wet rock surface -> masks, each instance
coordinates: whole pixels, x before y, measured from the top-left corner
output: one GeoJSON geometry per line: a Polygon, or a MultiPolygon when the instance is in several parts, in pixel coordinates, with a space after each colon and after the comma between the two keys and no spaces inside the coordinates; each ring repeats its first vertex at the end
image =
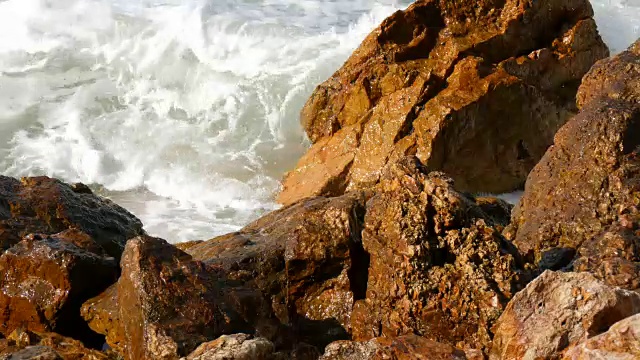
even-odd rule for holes
{"type": "Polygon", "coordinates": [[[132,214],[109,200],[95,196],[86,185],[80,184],[68,185],[58,180],[46,177],[35,177],[18,180],[0,175],[0,249],[6,250],[20,241],[22,237],[32,233],[55,234],[73,227],[87,234],[112,257],[119,259],[126,241],[130,238],[142,234],[142,223],[132,214]]]}
{"type": "Polygon", "coordinates": [[[472,197],[464,195],[454,190],[450,179],[439,173],[426,174],[416,158],[406,158],[387,169],[376,194],[368,202],[362,239],[365,250],[370,254],[370,262],[366,298],[357,302],[351,318],[354,340],[364,340],[382,336],[389,337],[415,333],[436,341],[464,348],[486,349],[491,343],[491,328],[512,296],[525,284],[527,277],[521,270],[519,256],[512,245],[501,236],[490,219],[472,197]]]}
{"type": "Polygon", "coordinates": [[[431,170],[443,170],[455,180],[459,190],[499,193],[512,191],[522,185],[528,173],[552,143],[554,133],[576,112],[575,96],[582,77],[596,61],[608,56],[608,51],[597,32],[590,3],[586,0],[501,1],[493,0],[471,1],[423,0],[393,14],[369,35],[343,66],[329,79],[318,87],[302,110],[301,121],[314,145],[286,177],[279,201],[287,205],[305,197],[320,195],[336,196],[347,191],[369,189],[379,181],[381,168],[406,155],[416,155],[431,170]]]}
{"type": "Polygon", "coordinates": [[[394,338],[378,338],[370,340],[366,342],[338,341],[327,346],[324,355],[319,360],[380,360],[384,359],[407,360],[467,360],[465,353],[448,345],[442,344],[414,335],[407,335],[394,338]]]}
{"type": "Polygon", "coordinates": [[[215,339],[224,334],[230,334],[252,330],[231,307],[221,291],[223,275],[215,269],[209,269],[202,263],[194,260],[187,254],[161,239],[142,236],[130,240],[127,244],[121,262],[122,274],[115,287],[99,298],[90,301],[83,310],[93,329],[105,333],[115,348],[120,350],[125,359],[173,359],[187,355],[200,344],[215,339]]]}
{"type": "Polygon", "coordinates": [[[529,175],[522,200],[514,210],[512,223],[505,232],[533,264],[542,269],[572,269],[576,271],[588,271],[610,284],[631,289],[640,289],[640,210],[640,57],[640,40],[626,52],[596,64],[585,78],[578,94],[578,101],[582,107],[580,114],[567,123],[555,136],[555,143],[529,175]]]}
{"type": "Polygon", "coordinates": [[[584,360],[609,359],[630,360],[640,358],[640,315],[635,315],[618,322],[612,326],[604,333],[589,339],[570,349],[564,355],[563,360],[584,360]]]}
{"type": "Polygon", "coordinates": [[[118,305],[117,290],[117,286],[111,286],[102,293],[84,303],[81,308],[81,315],[93,331],[106,336],[106,342],[116,353],[124,354],[126,349],[125,331],[120,318],[120,311],[118,305]]]}
{"type": "Polygon", "coordinates": [[[502,314],[494,329],[493,345],[490,354],[490,359],[560,359],[562,350],[607,331],[615,323],[640,312],[640,294],[604,284],[589,273],[569,273],[546,271],[532,282],[522,291],[516,294],[502,314]]]}
{"type": "Polygon", "coordinates": [[[87,234],[74,229],[49,236],[36,234],[28,236],[4,252],[0,257],[0,271],[3,275],[0,279],[0,332],[6,336],[18,328],[37,331],[54,331],[80,339],[99,347],[104,339],[89,330],[79,314],[79,309],[83,302],[103,291],[118,278],[118,267],[115,259],[104,254],[104,250],[87,234]]]}
{"type": "MultiPolygon", "coordinates": [[[[247,226],[239,232],[220,237],[189,247],[186,251],[196,259],[204,261],[210,266],[222,268],[230,280],[238,281],[261,292],[273,315],[257,314],[251,321],[260,322],[272,318],[290,330],[285,339],[274,339],[278,344],[282,342],[305,342],[314,344],[322,348],[331,341],[348,338],[348,332],[351,328],[350,316],[354,301],[364,297],[367,278],[368,258],[362,247],[360,235],[364,213],[365,196],[359,192],[334,198],[315,198],[306,200],[274,212],[247,226]]],[[[246,309],[246,313],[256,312],[253,306],[246,307],[246,299],[239,295],[237,303],[239,309],[246,309]]]]}

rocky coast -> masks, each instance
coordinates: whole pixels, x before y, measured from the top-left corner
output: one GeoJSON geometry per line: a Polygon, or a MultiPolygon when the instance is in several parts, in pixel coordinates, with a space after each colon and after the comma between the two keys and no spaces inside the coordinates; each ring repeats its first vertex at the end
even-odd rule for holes
{"type": "Polygon", "coordinates": [[[232,234],[174,245],[145,233],[142,222],[122,207],[93,193],[89,187],[46,177],[0,178],[0,359],[244,360],[387,359],[640,359],[640,40],[613,58],[599,35],[589,0],[418,0],[405,10],[396,12],[375,29],[339,70],[315,90],[301,112],[301,123],[313,145],[285,177],[278,200],[284,205],[232,234]],[[499,199],[477,194],[510,192],[524,187],[524,195],[515,207],[499,199]]]}

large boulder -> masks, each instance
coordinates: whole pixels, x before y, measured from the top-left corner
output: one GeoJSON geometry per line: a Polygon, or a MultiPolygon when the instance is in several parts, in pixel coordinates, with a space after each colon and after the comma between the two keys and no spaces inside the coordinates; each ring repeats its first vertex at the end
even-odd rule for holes
{"type": "Polygon", "coordinates": [[[505,233],[528,259],[541,269],[553,269],[572,268],[578,271],[589,271],[610,284],[631,289],[640,289],[640,180],[640,40],[629,50],[595,65],[585,78],[578,94],[578,102],[582,107],[581,112],[558,131],[555,142],[529,176],[522,199],[514,210],[511,224],[505,233]]]}
{"type": "Polygon", "coordinates": [[[91,300],[83,307],[83,312],[93,330],[106,334],[108,340],[127,360],[176,359],[187,355],[202,343],[213,340],[222,335],[251,331],[252,329],[230,305],[231,301],[222,290],[227,283],[223,272],[218,269],[210,268],[163,240],[146,236],[141,236],[128,241],[121,260],[122,275],[116,284],[98,299],[91,300]]]}
{"type": "Polygon", "coordinates": [[[68,185],[58,180],[46,177],[25,178],[18,180],[0,175],[0,249],[5,250],[17,243],[25,236],[32,233],[53,234],[72,228],[79,229],[87,234],[112,257],[119,259],[127,240],[143,233],[142,224],[136,217],[111,201],[94,195],[88,187],[82,184],[68,185]]]}
{"type": "Polygon", "coordinates": [[[555,133],[575,112],[575,96],[582,77],[596,61],[608,56],[608,50],[597,32],[589,0],[461,0],[418,0],[406,10],[396,12],[371,33],[341,68],[329,79],[318,87],[302,110],[301,121],[314,145],[285,178],[279,201],[288,204],[304,197],[319,195],[339,195],[346,191],[368,189],[379,181],[381,168],[403,156],[414,154],[431,170],[441,170],[452,176],[460,190],[502,193],[518,188],[551,143],[555,133]]]}
{"type": "Polygon", "coordinates": [[[275,360],[276,358],[274,345],[266,339],[262,338],[253,338],[249,335],[245,334],[236,334],[232,335],[224,335],[217,339],[203,344],[182,360],[222,360],[226,359],[239,360],[275,360]]]}
{"type": "Polygon", "coordinates": [[[101,292],[118,279],[118,265],[114,258],[106,255],[103,249],[85,233],[73,229],[49,236],[36,234],[27,236],[23,240],[4,252],[0,257],[0,332],[6,336],[18,328],[36,331],[53,331],[82,340],[91,345],[101,346],[104,340],[89,330],[79,313],[82,303],[101,292]]]}
{"type": "Polygon", "coordinates": [[[496,360],[535,359],[560,359],[562,350],[607,331],[614,323],[640,312],[640,294],[604,284],[588,273],[569,273],[546,271],[513,298],[498,321],[494,329],[495,334],[489,359],[496,360]]]}
{"type": "Polygon", "coordinates": [[[640,358],[640,314],[637,314],[616,323],[604,333],[589,339],[585,341],[565,352],[563,360],[598,360],[605,359],[632,360],[640,358]]]}
{"type": "MultiPolygon", "coordinates": [[[[365,196],[359,192],[333,198],[312,198],[270,213],[239,231],[188,247],[186,251],[211,266],[223,269],[229,279],[240,282],[262,293],[265,300],[270,306],[270,312],[287,331],[277,338],[263,332],[263,335],[280,347],[291,343],[306,342],[322,348],[332,341],[349,338],[351,326],[350,315],[355,301],[364,298],[367,279],[368,257],[362,247],[360,236],[364,214],[365,196]]],[[[269,314],[256,312],[255,307],[247,303],[246,298],[239,296],[235,303],[242,312],[255,314],[250,323],[261,324],[269,314]]]]}
{"type": "Polygon", "coordinates": [[[377,192],[367,203],[362,240],[365,249],[370,255],[366,298],[357,302],[351,317],[352,334],[355,340],[361,341],[377,337],[392,337],[414,333],[432,340],[466,349],[487,350],[491,340],[491,328],[512,296],[523,287],[527,279],[522,270],[518,254],[513,246],[501,236],[494,223],[474,198],[455,191],[449,178],[440,173],[427,173],[415,158],[405,158],[386,169],[377,192]]]}
{"type": "Polygon", "coordinates": [[[385,359],[406,360],[467,360],[464,352],[449,345],[443,344],[415,335],[406,335],[401,337],[391,338],[377,338],[364,342],[340,341],[329,344],[320,360],[381,360],[385,359]]]}

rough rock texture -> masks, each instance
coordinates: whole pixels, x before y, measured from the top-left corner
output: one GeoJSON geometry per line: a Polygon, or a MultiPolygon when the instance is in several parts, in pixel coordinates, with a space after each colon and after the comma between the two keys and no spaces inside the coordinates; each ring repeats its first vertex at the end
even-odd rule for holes
{"type": "Polygon", "coordinates": [[[631,360],[640,359],[640,313],[620,321],[609,328],[607,332],[589,339],[565,352],[563,360],[600,360],[604,359],[631,360]]]}
{"type": "Polygon", "coordinates": [[[328,345],[323,356],[319,360],[381,360],[385,359],[402,360],[463,360],[467,359],[463,351],[444,344],[439,343],[414,335],[407,335],[394,338],[378,338],[365,342],[341,341],[335,342],[328,345]]]}
{"type": "MultiPolygon", "coordinates": [[[[367,278],[368,257],[362,248],[360,237],[365,197],[358,192],[334,198],[315,198],[306,200],[267,215],[238,232],[223,236],[188,248],[187,252],[213,266],[222,268],[230,279],[243,283],[261,292],[278,322],[292,331],[282,339],[274,339],[271,334],[262,333],[262,335],[280,346],[283,342],[306,342],[322,348],[332,341],[348,338],[347,332],[351,329],[350,316],[354,301],[364,297],[367,278]]],[[[247,309],[246,313],[256,313],[255,307],[247,305],[243,297],[239,296],[235,307],[247,309]]],[[[249,323],[260,323],[266,314],[257,314],[249,323]]]]}
{"type": "Polygon", "coordinates": [[[546,271],[513,298],[496,324],[490,359],[559,359],[563,349],[606,331],[611,326],[620,320],[640,312],[640,294],[604,284],[588,273],[567,273],[546,271]]]}
{"type": "Polygon", "coordinates": [[[275,358],[275,347],[271,342],[263,338],[253,338],[249,335],[245,334],[237,334],[233,335],[225,335],[213,341],[201,345],[193,352],[182,360],[225,360],[229,359],[238,360],[270,360],[275,358]]]}
{"type": "Polygon", "coordinates": [[[100,360],[117,359],[117,355],[111,352],[105,353],[90,349],[85,348],[82,343],[76,340],[53,333],[39,333],[21,330],[16,330],[5,339],[0,340],[0,359],[5,360],[100,360]]]}
{"type": "Polygon", "coordinates": [[[528,173],[552,143],[553,135],[575,111],[575,94],[582,77],[596,61],[608,56],[608,50],[598,34],[589,0],[460,0],[419,0],[404,11],[397,11],[368,36],[340,70],[317,88],[302,110],[301,121],[314,145],[286,177],[278,201],[287,204],[308,196],[341,194],[346,190],[367,189],[377,182],[383,167],[403,156],[414,154],[431,170],[441,170],[453,177],[459,190],[499,193],[511,191],[523,184],[528,173]]]}
{"type": "Polygon", "coordinates": [[[241,317],[233,310],[221,289],[225,283],[224,275],[218,269],[210,268],[163,240],[146,236],[141,236],[128,241],[121,262],[122,274],[114,289],[110,289],[98,299],[94,299],[84,306],[83,313],[94,330],[106,334],[112,345],[128,360],[146,360],[175,359],[187,355],[200,344],[215,339],[224,334],[231,334],[251,330],[241,317]]]}
{"type": "Polygon", "coordinates": [[[124,329],[120,320],[120,310],[118,304],[118,299],[117,286],[111,286],[100,295],[85,302],[81,308],[81,315],[89,325],[92,330],[100,334],[106,335],[106,342],[116,353],[124,354],[126,350],[126,343],[124,329]]]}
{"type": "Polygon", "coordinates": [[[529,176],[523,197],[513,213],[512,223],[505,233],[532,262],[542,269],[560,269],[571,265],[575,271],[589,271],[610,284],[631,289],[640,289],[640,180],[640,87],[640,40],[626,52],[596,64],[585,78],[578,94],[578,101],[582,107],[580,114],[567,123],[556,135],[555,142],[529,176]]]}
{"type": "Polygon", "coordinates": [[[77,230],[71,229],[52,236],[38,235],[30,235],[3,253],[0,258],[0,332],[6,336],[18,328],[39,331],[53,331],[80,339],[98,347],[103,343],[103,339],[90,331],[80,316],[79,310],[83,302],[101,292],[118,279],[118,265],[114,258],[105,255],[102,248],[94,242],[90,236],[77,230]]]}
{"type": "Polygon", "coordinates": [[[391,337],[414,333],[436,341],[460,347],[486,350],[491,340],[490,328],[500,315],[509,300],[524,284],[526,277],[521,274],[517,251],[493,226],[490,218],[473,199],[454,190],[450,179],[439,173],[426,174],[416,158],[406,158],[386,169],[376,194],[368,202],[362,241],[365,249],[370,255],[370,262],[366,298],[356,303],[351,319],[352,332],[355,340],[365,340],[380,336],[391,337]]]}
{"type": "Polygon", "coordinates": [[[76,228],[86,233],[111,256],[118,259],[127,240],[143,233],[142,224],[136,217],[109,200],[93,195],[90,189],[82,184],[68,185],[58,180],[44,177],[25,178],[18,180],[0,175],[0,249],[6,250],[20,241],[22,237],[32,233],[53,234],[72,228],[76,228]]]}

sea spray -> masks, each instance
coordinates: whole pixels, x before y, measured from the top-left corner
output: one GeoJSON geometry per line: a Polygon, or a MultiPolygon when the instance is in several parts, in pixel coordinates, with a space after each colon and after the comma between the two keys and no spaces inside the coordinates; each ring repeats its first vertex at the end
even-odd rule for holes
{"type": "MultiPolygon", "coordinates": [[[[70,182],[81,181],[135,213],[143,220],[149,233],[175,241],[203,238],[235,230],[267,211],[278,207],[272,200],[284,172],[292,168],[308,146],[298,120],[299,111],[314,87],[332,74],[375,26],[391,13],[408,5],[410,1],[324,0],[209,0],[132,1],[116,0],[7,0],[0,2],[0,140],[0,173],[13,176],[50,175],[70,182]]],[[[617,53],[639,36],[640,10],[634,0],[595,0],[596,17],[606,40],[617,53]]]]}

